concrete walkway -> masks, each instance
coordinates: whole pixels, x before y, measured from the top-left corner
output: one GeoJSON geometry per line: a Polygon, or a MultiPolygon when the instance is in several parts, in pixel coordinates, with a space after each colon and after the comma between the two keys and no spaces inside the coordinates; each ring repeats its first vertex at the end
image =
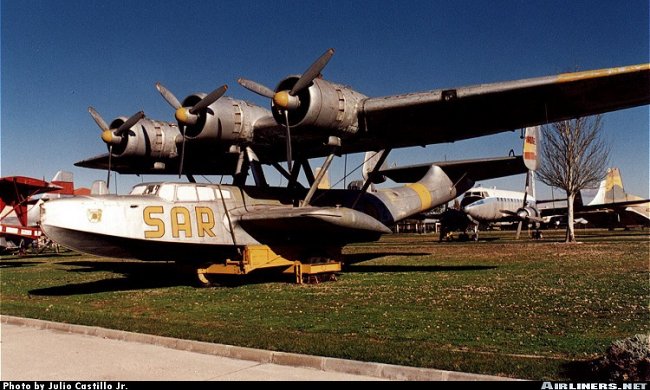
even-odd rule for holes
{"type": "Polygon", "coordinates": [[[7,316],[0,316],[0,380],[49,380],[110,381],[116,380],[217,381],[246,380],[311,381],[422,380],[502,380],[506,378],[436,370],[269,351],[192,341],[84,326],[7,316]]]}

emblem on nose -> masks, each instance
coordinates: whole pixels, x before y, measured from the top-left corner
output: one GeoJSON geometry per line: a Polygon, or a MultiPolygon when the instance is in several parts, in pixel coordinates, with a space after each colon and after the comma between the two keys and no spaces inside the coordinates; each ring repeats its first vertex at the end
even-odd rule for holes
{"type": "Polygon", "coordinates": [[[88,209],[87,211],[87,215],[89,222],[93,223],[97,223],[101,221],[102,215],[102,210],[100,209],[88,209]]]}

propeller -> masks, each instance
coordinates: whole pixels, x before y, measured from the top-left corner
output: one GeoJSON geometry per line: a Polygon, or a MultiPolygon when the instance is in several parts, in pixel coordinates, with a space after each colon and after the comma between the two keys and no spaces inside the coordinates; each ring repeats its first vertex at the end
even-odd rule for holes
{"type": "Polygon", "coordinates": [[[102,131],[101,138],[108,146],[109,150],[107,180],[107,188],[110,188],[110,179],[112,159],[112,151],[114,145],[119,145],[122,141],[122,134],[132,127],[145,116],[143,111],[139,111],[126,120],[125,122],[116,129],[111,129],[98,112],[93,107],[89,107],[88,110],[90,114],[102,131]]]}
{"type": "Polygon", "coordinates": [[[186,125],[193,125],[197,123],[199,117],[199,113],[215,102],[224,95],[228,88],[225,84],[211,92],[203,98],[192,107],[183,107],[180,102],[171,91],[166,88],[158,81],[155,86],[164,98],[175,110],[175,117],[179,123],[179,125],[183,138],[181,150],[181,154],[179,168],[179,177],[182,175],[184,158],[185,146],[186,139],[185,134],[186,125]]]}
{"type": "MultiPolygon", "coordinates": [[[[527,205],[527,199],[529,190],[531,183],[532,170],[531,172],[530,169],[527,173],[526,177],[526,181],[524,194],[522,208],[526,207],[527,205]]],[[[519,216],[521,217],[518,223],[516,234],[516,239],[519,239],[522,228],[522,225],[524,220],[523,216],[519,216]]]]}
{"type": "Polygon", "coordinates": [[[309,86],[320,74],[330,60],[334,53],[334,49],[330,48],[324,53],[302,74],[294,85],[291,90],[283,90],[275,92],[263,85],[253,81],[242,78],[238,79],[238,83],[243,87],[259,95],[272,99],[275,107],[284,112],[285,124],[287,141],[286,143],[287,163],[290,172],[291,170],[292,159],[291,142],[291,138],[289,122],[289,111],[297,109],[300,105],[300,99],[296,95],[309,86]]]}

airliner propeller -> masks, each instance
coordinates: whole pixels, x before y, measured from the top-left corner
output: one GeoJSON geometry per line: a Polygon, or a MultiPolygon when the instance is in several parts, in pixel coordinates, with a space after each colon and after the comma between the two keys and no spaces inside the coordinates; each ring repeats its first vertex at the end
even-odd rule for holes
{"type": "Polygon", "coordinates": [[[186,139],[185,132],[187,126],[196,124],[202,111],[215,102],[224,95],[228,87],[227,85],[223,85],[204,97],[192,107],[183,107],[175,95],[159,82],[156,83],[156,87],[163,97],[175,110],[175,117],[179,124],[183,138],[181,152],[179,171],[179,178],[183,171],[183,166],[185,146],[186,139]]]}
{"type": "Polygon", "coordinates": [[[238,83],[245,88],[259,95],[272,99],[273,106],[284,112],[286,135],[286,148],[288,169],[291,171],[292,158],[290,126],[289,121],[289,112],[300,107],[300,100],[298,96],[299,92],[310,86],[314,79],[318,77],[329,61],[334,53],[334,49],[330,48],[315,61],[300,77],[290,90],[285,90],[273,91],[269,88],[256,82],[242,78],[238,79],[238,83]]]}
{"type": "Polygon", "coordinates": [[[132,127],[145,116],[143,111],[138,112],[133,115],[124,122],[116,129],[111,129],[97,111],[92,106],[87,109],[95,121],[102,131],[101,139],[107,144],[109,149],[108,162],[107,186],[110,190],[110,185],[111,163],[114,145],[119,145],[123,140],[123,134],[132,127]]]}

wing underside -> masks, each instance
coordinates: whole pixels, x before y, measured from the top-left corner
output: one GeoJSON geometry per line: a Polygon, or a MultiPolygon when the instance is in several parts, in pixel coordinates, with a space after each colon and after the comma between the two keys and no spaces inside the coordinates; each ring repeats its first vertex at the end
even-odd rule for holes
{"type": "Polygon", "coordinates": [[[489,158],[439,162],[402,167],[391,168],[380,170],[379,174],[384,175],[394,181],[400,183],[407,183],[419,181],[432,165],[438,165],[452,181],[453,183],[465,178],[475,181],[484,180],[525,173],[527,169],[521,156],[511,156],[506,157],[489,158]]]}
{"type": "MultiPolygon", "coordinates": [[[[157,160],[144,156],[135,156],[133,157],[113,157],[111,160],[111,170],[123,174],[178,174],[179,170],[179,159],[161,159],[157,160]]],[[[230,174],[234,172],[237,161],[237,155],[225,153],[213,153],[209,154],[201,154],[196,158],[187,158],[184,162],[183,174],[202,174],[207,175],[230,174]]],[[[95,169],[108,170],[108,153],[77,162],[75,166],[95,169]]]]}

